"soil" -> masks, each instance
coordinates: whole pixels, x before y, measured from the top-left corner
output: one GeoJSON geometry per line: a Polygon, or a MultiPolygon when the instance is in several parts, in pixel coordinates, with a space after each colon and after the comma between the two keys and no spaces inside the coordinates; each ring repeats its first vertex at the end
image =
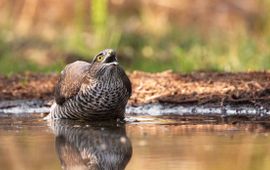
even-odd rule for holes
{"type": "Polygon", "coordinates": [[[222,73],[204,72],[200,72],[189,74],[178,74],[168,71],[166,72],[152,74],[140,72],[135,72],[130,75],[134,88],[134,93],[131,99],[132,103],[158,102],[179,103],[195,103],[199,104],[210,103],[219,103],[221,106],[225,103],[263,103],[270,100],[270,72],[259,72],[237,73],[222,73]]]}
{"type": "MultiPolygon", "coordinates": [[[[221,105],[228,104],[240,104],[267,105],[268,101],[270,101],[270,72],[256,72],[234,73],[197,72],[189,74],[180,74],[169,71],[158,73],[148,73],[136,71],[129,74],[132,83],[133,93],[128,104],[135,105],[158,102],[163,103],[190,104],[199,104],[199,105],[208,103],[221,105]]],[[[58,74],[47,74],[25,73],[14,75],[9,77],[5,76],[0,76],[0,101],[4,100],[23,99],[40,99],[49,100],[53,99],[53,92],[54,86],[58,78],[58,74]]]]}

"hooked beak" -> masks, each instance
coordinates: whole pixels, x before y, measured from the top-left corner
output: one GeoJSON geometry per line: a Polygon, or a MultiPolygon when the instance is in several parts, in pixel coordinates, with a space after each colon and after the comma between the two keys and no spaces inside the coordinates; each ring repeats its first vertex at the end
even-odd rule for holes
{"type": "Polygon", "coordinates": [[[116,54],[116,52],[114,50],[110,49],[109,49],[105,51],[105,58],[104,63],[108,64],[109,65],[118,65],[116,54]]]}

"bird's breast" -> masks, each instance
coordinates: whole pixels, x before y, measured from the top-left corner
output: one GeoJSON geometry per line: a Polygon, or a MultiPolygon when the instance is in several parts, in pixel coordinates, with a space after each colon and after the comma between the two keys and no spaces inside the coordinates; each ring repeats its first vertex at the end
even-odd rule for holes
{"type": "Polygon", "coordinates": [[[116,81],[111,83],[97,82],[93,84],[89,85],[85,85],[79,98],[83,101],[85,105],[92,108],[97,111],[104,110],[114,110],[122,106],[125,106],[129,97],[128,94],[127,90],[123,84],[124,83],[118,82],[120,81],[116,81]]]}

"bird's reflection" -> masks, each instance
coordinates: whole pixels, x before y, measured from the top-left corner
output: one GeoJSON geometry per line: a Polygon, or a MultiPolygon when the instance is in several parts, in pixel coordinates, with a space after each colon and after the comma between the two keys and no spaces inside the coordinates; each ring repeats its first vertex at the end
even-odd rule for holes
{"type": "Polygon", "coordinates": [[[56,137],[55,143],[56,145],[56,151],[61,163],[62,169],[69,170],[121,170],[125,168],[132,155],[132,147],[130,141],[126,135],[125,126],[124,124],[118,124],[110,122],[105,122],[97,124],[86,122],[78,122],[71,120],[55,120],[49,123],[56,137]]]}

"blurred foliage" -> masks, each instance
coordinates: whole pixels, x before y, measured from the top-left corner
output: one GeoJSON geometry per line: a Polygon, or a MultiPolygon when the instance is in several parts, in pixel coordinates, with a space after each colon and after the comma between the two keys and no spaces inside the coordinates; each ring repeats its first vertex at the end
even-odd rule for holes
{"type": "Polygon", "coordinates": [[[65,64],[78,59],[90,60],[99,51],[106,48],[113,48],[117,49],[120,62],[129,70],[136,69],[155,72],[170,69],[175,71],[188,72],[196,70],[225,71],[237,71],[264,70],[270,68],[270,0],[251,0],[236,2],[232,0],[218,1],[205,0],[192,2],[187,0],[181,1],[173,0],[163,1],[159,0],[137,1],[117,0],[67,1],[56,2],[52,0],[16,0],[7,2],[0,0],[0,73],[9,74],[24,71],[39,71],[44,72],[61,70],[65,64]]]}

